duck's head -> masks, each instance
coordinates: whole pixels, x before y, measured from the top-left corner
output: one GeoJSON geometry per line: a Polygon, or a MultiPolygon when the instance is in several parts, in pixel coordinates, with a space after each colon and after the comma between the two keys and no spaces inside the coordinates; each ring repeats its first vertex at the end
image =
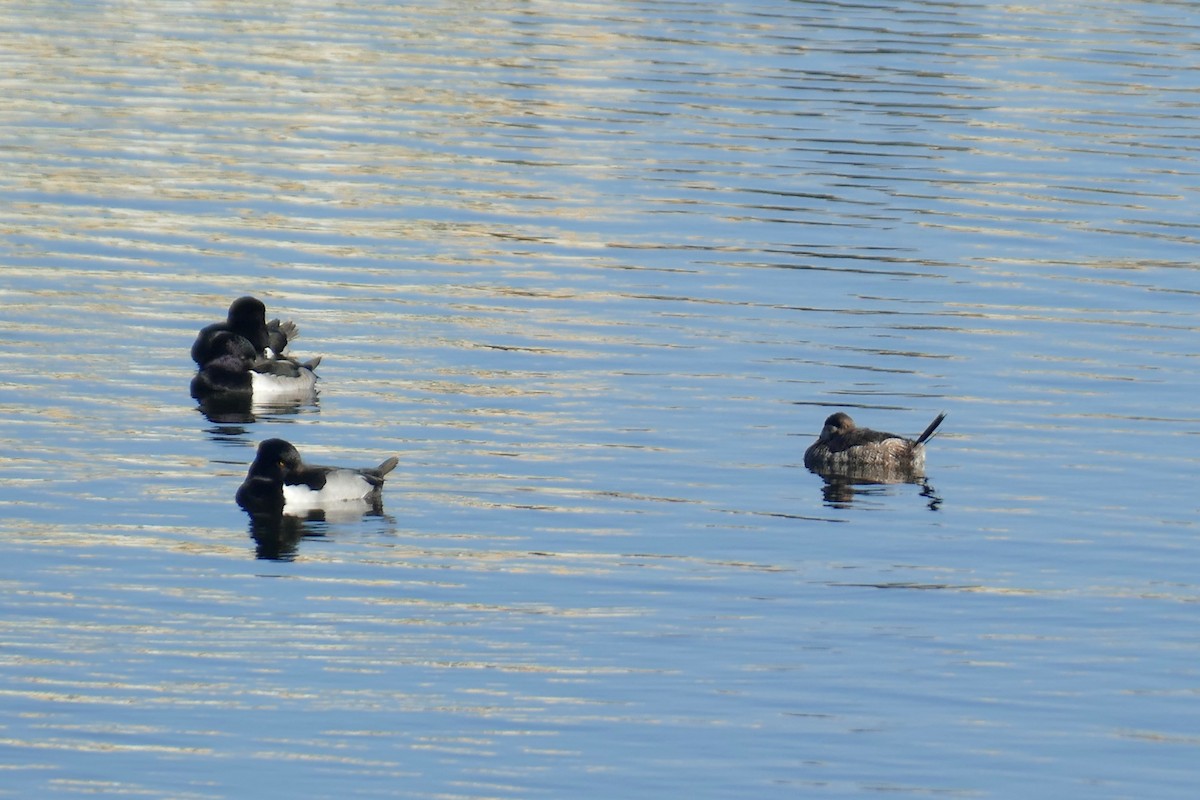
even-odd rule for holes
{"type": "Polygon", "coordinates": [[[255,459],[254,466],[261,467],[263,471],[277,469],[284,473],[298,468],[303,464],[300,455],[294,446],[285,440],[274,438],[262,441],[259,445],[255,459]]]}
{"type": "Polygon", "coordinates": [[[855,429],[855,423],[849,415],[843,412],[838,412],[830,416],[826,419],[818,440],[825,441],[835,436],[843,435],[855,429]]]}
{"type": "Polygon", "coordinates": [[[268,345],[268,336],[266,322],[266,308],[263,302],[251,296],[246,296],[237,299],[230,305],[227,316],[227,324],[230,329],[239,333],[248,339],[259,352],[268,345]]]}

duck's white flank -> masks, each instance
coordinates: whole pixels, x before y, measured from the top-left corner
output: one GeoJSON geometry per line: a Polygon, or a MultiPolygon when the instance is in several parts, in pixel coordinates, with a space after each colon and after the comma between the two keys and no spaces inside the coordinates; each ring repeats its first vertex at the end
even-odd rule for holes
{"type": "Polygon", "coordinates": [[[325,486],[317,492],[304,485],[284,485],[283,489],[286,513],[291,513],[295,510],[319,509],[328,505],[366,499],[371,494],[374,488],[368,480],[354,470],[344,469],[328,473],[325,486]]]}
{"type": "Polygon", "coordinates": [[[312,369],[302,368],[297,376],[293,377],[250,371],[254,402],[267,402],[308,398],[315,392],[316,376],[312,369]]]}

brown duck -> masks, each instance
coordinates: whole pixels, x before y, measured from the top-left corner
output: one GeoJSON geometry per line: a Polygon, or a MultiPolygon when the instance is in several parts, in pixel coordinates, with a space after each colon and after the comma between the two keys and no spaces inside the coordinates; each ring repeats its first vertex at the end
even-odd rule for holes
{"type": "Polygon", "coordinates": [[[804,464],[810,470],[820,473],[856,473],[876,471],[884,473],[918,473],[923,469],[925,460],[925,446],[945,418],[945,413],[939,414],[915,441],[895,434],[857,427],[851,417],[842,411],[828,416],[818,439],[805,451],[804,464]]]}

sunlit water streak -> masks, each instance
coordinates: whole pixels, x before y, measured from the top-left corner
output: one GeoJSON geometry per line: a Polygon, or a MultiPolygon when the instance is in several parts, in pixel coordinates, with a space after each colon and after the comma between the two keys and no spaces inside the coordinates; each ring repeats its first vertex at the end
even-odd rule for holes
{"type": "Polygon", "coordinates": [[[445,7],[439,4],[73,5],[6,8],[0,48],[0,226],[0,542],[5,619],[0,625],[0,795],[141,794],[178,797],[382,795],[463,797],[863,794],[1191,797],[1195,782],[1195,453],[1196,42],[1200,19],[1189,5],[1104,2],[1038,8],[986,4],[584,3],[445,7]],[[187,396],[191,337],[245,292],[301,325],[294,352],[325,357],[318,403],[209,420],[187,396]],[[298,522],[265,535],[231,503],[257,440],[286,437],[317,461],[368,465],[399,452],[381,515],[298,522]],[[860,486],[835,497],[800,462],[830,409],[848,408],[862,423],[915,435],[938,410],[951,413],[930,451],[929,485],[860,486]]]}

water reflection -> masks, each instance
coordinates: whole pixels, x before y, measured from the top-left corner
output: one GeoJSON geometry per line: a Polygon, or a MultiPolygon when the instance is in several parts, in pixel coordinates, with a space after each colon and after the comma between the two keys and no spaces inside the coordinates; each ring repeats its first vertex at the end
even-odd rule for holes
{"type": "Polygon", "coordinates": [[[249,526],[249,534],[256,545],[256,558],[266,560],[291,561],[296,557],[300,540],[306,537],[324,537],[324,530],[310,525],[306,519],[284,515],[251,516],[249,526]]]}
{"type": "Polygon", "coordinates": [[[305,539],[323,539],[329,534],[331,524],[355,522],[375,518],[390,525],[395,523],[394,518],[384,512],[382,502],[346,502],[336,509],[314,509],[301,516],[289,514],[248,514],[249,519],[248,534],[256,544],[255,557],[261,560],[292,561],[299,555],[300,542],[305,539]]]}
{"type": "MultiPolygon", "coordinates": [[[[284,417],[317,410],[319,406],[317,394],[313,393],[310,397],[296,398],[274,402],[254,402],[250,396],[224,394],[210,395],[197,399],[197,407],[207,420],[217,426],[237,426],[253,424],[261,417],[284,417]]],[[[230,430],[209,429],[209,434],[225,438],[230,434],[230,430]]],[[[245,429],[240,429],[239,433],[244,433],[245,429]]]]}
{"type": "Polygon", "coordinates": [[[884,497],[892,493],[890,487],[899,484],[913,484],[921,487],[920,495],[926,499],[928,508],[932,511],[938,511],[944,500],[924,475],[896,476],[890,480],[887,476],[875,476],[839,474],[824,474],[822,492],[825,505],[835,508],[849,508],[857,502],[861,503],[864,499],[884,497]]]}

